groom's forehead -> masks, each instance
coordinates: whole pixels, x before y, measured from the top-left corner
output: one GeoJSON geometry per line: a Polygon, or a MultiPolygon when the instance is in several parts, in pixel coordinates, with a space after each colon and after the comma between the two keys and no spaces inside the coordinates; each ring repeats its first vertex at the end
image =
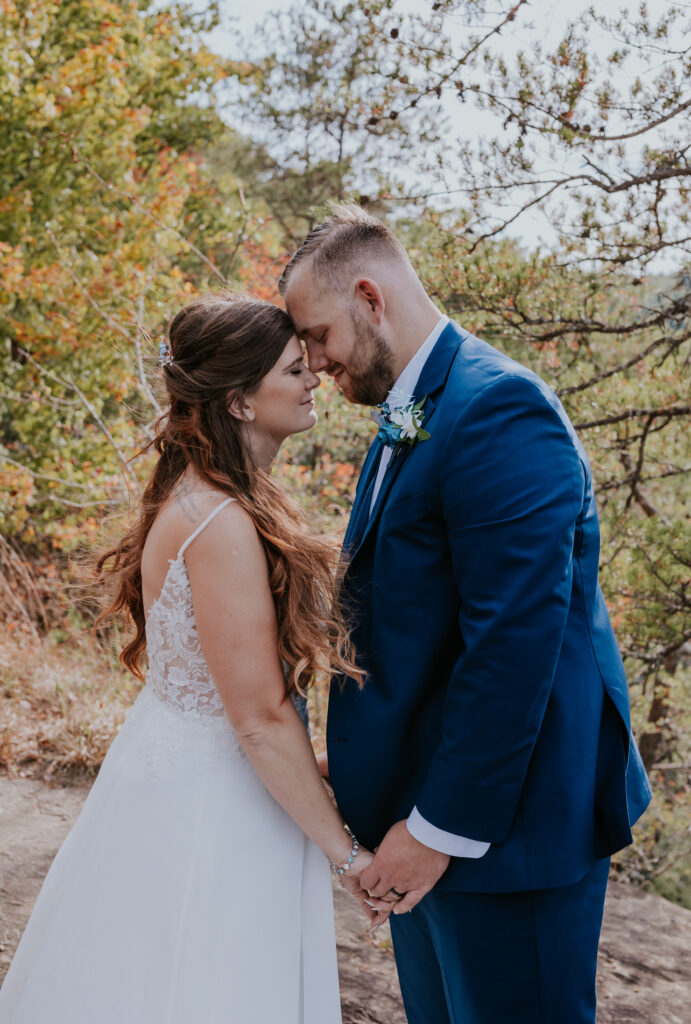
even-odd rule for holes
{"type": "Polygon", "coordinates": [[[322,296],[313,288],[298,280],[293,287],[289,287],[286,291],[285,297],[286,307],[294,323],[298,336],[303,337],[308,335],[313,337],[322,332],[329,325],[333,310],[333,304],[328,301],[328,297],[322,296]]]}

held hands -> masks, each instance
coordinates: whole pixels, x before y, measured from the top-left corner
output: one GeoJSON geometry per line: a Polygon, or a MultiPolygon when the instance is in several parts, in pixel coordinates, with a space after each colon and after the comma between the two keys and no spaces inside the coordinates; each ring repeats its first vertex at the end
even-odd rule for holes
{"type": "MultiPolygon", "coordinates": [[[[408,832],[405,821],[399,821],[390,828],[374,855],[361,845],[357,856],[349,869],[339,876],[341,886],[357,899],[370,922],[372,931],[384,923],[392,912],[398,914],[410,911],[434,886],[449,865],[450,857],[419,842],[408,832]]],[[[315,756],[319,771],[324,780],[329,780],[328,757],[325,751],[315,756]]]]}
{"type": "Polygon", "coordinates": [[[356,898],[370,923],[370,933],[386,921],[391,911],[391,906],[389,902],[372,897],[363,886],[360,879],[362,872],[368,868],[373,860],[373,854],[359,844],[356,838],[348,826],[344,824],[344,830],[350,838],[351,847],[349,856],[341,860],[333,860],[329,857],[330,863],[337,875],[340,886],[356,898]]]}
{"type": "Polygon", "coordinates": [[[420,843],[408,832],[405,821],[399,821],[391,827],[378,848],[374,857],[358,875],[358,881],[363,890],[372,898],[370,902],[374,905],[384,902],[388,903],[389,911],[398,914],[408,912],[431,890],[449,865],[450,857],[420,843]],[[396,894],[404,894],[401,898],[396,894]]]}
{"type": "Polygon", "coordinates": [[[362,884],[361,878],[362,874],[372,864],[374,857],[372,853],[361,845],[357,856],[350,869],[339,876],[340,883],[343,888],[356,898],[362,910],[370,923],[370,933],[386,922],[394,904],[389,900],[378,899],[370,895],[362,884]]]}
{"type": "MultiPolygon", "coordinates": [[[[360,883],[360,876],[373,860],[373,854],[363,846],[359,846],[357,855],[347,870],[338,876],[341,887],[347,891],[356,898],[370,923],[370,932],[377,928],[387,920],[393,906],[390,902],[376,899],[370,896],[360,883]]],[[[328,785],[329,779],[328,760],[327,751],[315,755],[317,764],[320,774],[328,785]]]]}

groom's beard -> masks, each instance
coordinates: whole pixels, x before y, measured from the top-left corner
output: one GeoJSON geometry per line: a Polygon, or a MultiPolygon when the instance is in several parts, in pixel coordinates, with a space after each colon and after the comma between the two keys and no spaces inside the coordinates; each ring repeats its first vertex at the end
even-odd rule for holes
{"type": "Polygon", "coordinates": [[[344,367],[350,386],[350,394],[345,394],[346,398],[355,403],[372,406],[382,403],[387,397],[395,381],[392,354],[383,337],[363,318],[356,311],[351,311],[351,317],[355,339],[348,365],[344,367]]]}

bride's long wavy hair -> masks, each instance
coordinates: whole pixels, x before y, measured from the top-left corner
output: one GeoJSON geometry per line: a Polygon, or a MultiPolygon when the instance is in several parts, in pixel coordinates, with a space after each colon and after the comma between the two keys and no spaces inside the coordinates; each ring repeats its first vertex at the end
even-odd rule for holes
{"type": "Polygon", "coordinates": [[[97,619],[96,625],[114,615],[127,619],[135,631],[120,653],[121,663],[142,680],[146,641],[141,569],[143,547],[155,518],[183,473],[191,466],[205,483],[236,499],[252,518],[264,547],[277,619],[279,652],[290,672],[286,687],[304,693],[318,672],[335,672],[362,680],[363,673],[356,667],[346,624],[338,602],[337,555],[333,546],[311,533],[299,509],[267,473],[255,465],[243,437],[242,423],[228,412],[229,403],[236,397],[253,394],[278,359],[295,330],[286,312],[267,302],[224,295],[206,297],[182,309],[168,325],[168,345],[174,362],[163,369],[170,407],[157,424],[157,433],[150,446],[160,455],[144,491],[137,520],[116,545],[103,553],[95,564],[100,582],[112,585],[110,602],[97,619]]]}

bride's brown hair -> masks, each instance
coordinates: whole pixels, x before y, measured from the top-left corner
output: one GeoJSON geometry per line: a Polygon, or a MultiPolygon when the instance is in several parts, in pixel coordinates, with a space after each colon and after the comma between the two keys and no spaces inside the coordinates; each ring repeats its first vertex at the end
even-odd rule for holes
{"type": "Polygon", "coordinates": [[[227,411],[233,398],[255,392],[295,332],[287,312],[267,302],[229,296],[208,296],[187,306],[174,317],[168,328],[168,345],[173,362],[163,368],[170,405],[166,414],[158,421],[156,437],[150,444],[160,456],[144,491],[137,521],[115,546],[101,555],[96,566],[102,582],[109,578],[115,587],[111,602],[95,623],[117,614],[130,620],[136,632],[120,653],[120,660],[137,678],[143,678],[142,664],[146,645],[141,566],[143,548],[154,519],[183,473],[190,467],[210,486],[235,498],[251,517],[264,546],[277,619],[279,654],[290,669],[289,686],[304,692],[318,671],[342,673],[361,680],[363,675],[354,663],[347,630],[339,605],[334,547],[309,532],[301,512],[267,473],[255,466],[243,438],[241,422],[227,411]]]}

